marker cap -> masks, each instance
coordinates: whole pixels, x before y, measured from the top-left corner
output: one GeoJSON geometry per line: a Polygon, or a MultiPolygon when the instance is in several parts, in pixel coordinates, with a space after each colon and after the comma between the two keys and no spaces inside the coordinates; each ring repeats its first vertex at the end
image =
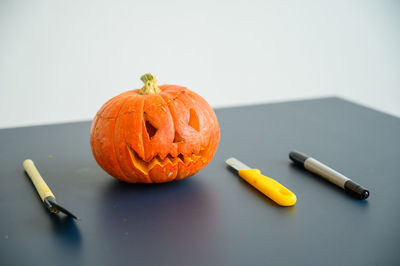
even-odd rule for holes
{"type": "Polygon", "coordinates": [[[367,199],[369,196],[369,191],[360,185],[351,180],[349,180],[345,182],[344,187],[345,191],[356,197],[360,199],[367,199]]]}
{"type": "Polygon", "coordinates": [[[304,165],[305,160],[309,159],[308,158],[308,156],[299,152],[295,151],[293,151],[289,153],[289,158],[294,162],[301,165],[304,165]]]}

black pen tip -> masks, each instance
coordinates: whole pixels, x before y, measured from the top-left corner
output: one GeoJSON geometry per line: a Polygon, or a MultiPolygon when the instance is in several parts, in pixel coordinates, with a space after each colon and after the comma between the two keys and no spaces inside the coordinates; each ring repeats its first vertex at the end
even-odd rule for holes
{"type": "Polygon", "coordinates": [[[362,200],[366,199],[369,197],[370,193],[369,191],[360,185],[355,182],[351,180],[349,180],[345,182],[344,187],[345,191],[349,193],[355,197],[362,200]]]}
{"type": "Polygon", "coordinates": [[[369,196],[369,191],[368,190],[364,190],[361,195],[361,199],[367,199],[369,196]]]}

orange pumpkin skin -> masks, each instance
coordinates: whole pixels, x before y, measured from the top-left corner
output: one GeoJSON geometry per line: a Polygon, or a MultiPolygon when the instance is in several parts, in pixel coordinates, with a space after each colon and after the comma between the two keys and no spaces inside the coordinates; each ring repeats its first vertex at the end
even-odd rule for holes
{"type": "Polygon", "coordinates": [[[119,180],[132,183],[158,183],[178,180],[196,174],[211,161],[216,151],[220,137],[220,130],[217,118],[211,106],[200,96],[185,87],[174,85],[163,85],[158,87],[162,92],[151,94],[141,94],[139,89],[125,92],[111,99],[103,105],[96,115],[92,124],[90,136],[90,141],[93,154],[98,164],[109,174],[119,180]]]}

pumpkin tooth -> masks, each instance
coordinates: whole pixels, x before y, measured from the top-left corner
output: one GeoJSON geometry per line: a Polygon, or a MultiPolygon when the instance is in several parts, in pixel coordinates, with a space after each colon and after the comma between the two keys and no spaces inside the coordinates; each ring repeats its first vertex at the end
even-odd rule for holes
{"type": "Polygon", "coordinates": [[[128,150],[130,155],[131,160],[135,168],[140,170],[141,171],[146,174],[148,173],[148,163],[142,160],[138,154],[131,148],[133,147],[128,146],[128,150]]]}
{"type": "Polygon", "coordinates": [[[167,162],[166,163],[162,165],[166,165],[167,163],[171,163],[169,164],[174,165],[175,163],[175,159],[172,155],[168,153],[166,157],[163,159],[167,162]]]}
{"type": "Polygon", "coordinates": [[[180,155],[179,153],[177,157],[175,157],[177,161],[180,161],[184,163],[184,158],[185,156],[184,155],[180,153],[180,155]]]}
{"type": "Polygon", "coordinates": [[[196,154],[194,152],[191,156],[192,161],[196,161],[200,158],[202,157],[196,154]]]}
{"type": "Polygon", "coordinates": [[[149,171],[157,164],[161,165],[159,158],[156,156],[150,163],[148,167],[148,171],[149,171]]]}
{"type": "Polygon", "coordinates": [[[171,161],[173,164],[174,165],[175,165],[181,160],[177,157],[172,157],[171,161]]]}
{"type": "Polygon", "coordinates": [[[188,163],[192,162],[192,160],[191,156],[186,156],[185,154],[184,159],[184,163],[186,164],[190,164],[188,163]]]}
{"type": "Polygon", "coordinates": [[[169,163],[169,164],[174,165],[174,161],[173,163],[174,158],[170,156],[168,156],[163,160],[165,161],[161,164],[164,166],[169,163]]]}

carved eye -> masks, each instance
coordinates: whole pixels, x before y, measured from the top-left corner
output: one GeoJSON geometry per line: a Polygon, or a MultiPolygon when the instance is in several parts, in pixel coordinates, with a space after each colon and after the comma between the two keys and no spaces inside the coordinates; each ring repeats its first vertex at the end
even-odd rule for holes
{"type": "Polygon", "coordinates": [[[146,112],[144,115],[145,121],[145,125],[146,131],[149,137],[149,139],[152,139],[154,135],[155,135],[158,130],[158,128],[155,124],[155,123],[151,121],[151,119],[147,116],[146,112]]]}
{"type": "MultiPolygon", "coordinates": [[[[199,120],[197,115],[194,109],[192,107],[189,112],[190,112],[190,115],[188,125],[194,129],[199,132],[200,130],[199,120]]],[[[184,138],[177,132],[175,131],[174,141],[173,142],[175,143],[184,142],[184,138]]]]}
{"type": "Polygon", "coordinates": [[[192,107],[190,110],[190,115],[189,122],[188,124],[197,131],[201,131],[200,130],[199,120],[197,115],[194,109],[192,107]]]}

